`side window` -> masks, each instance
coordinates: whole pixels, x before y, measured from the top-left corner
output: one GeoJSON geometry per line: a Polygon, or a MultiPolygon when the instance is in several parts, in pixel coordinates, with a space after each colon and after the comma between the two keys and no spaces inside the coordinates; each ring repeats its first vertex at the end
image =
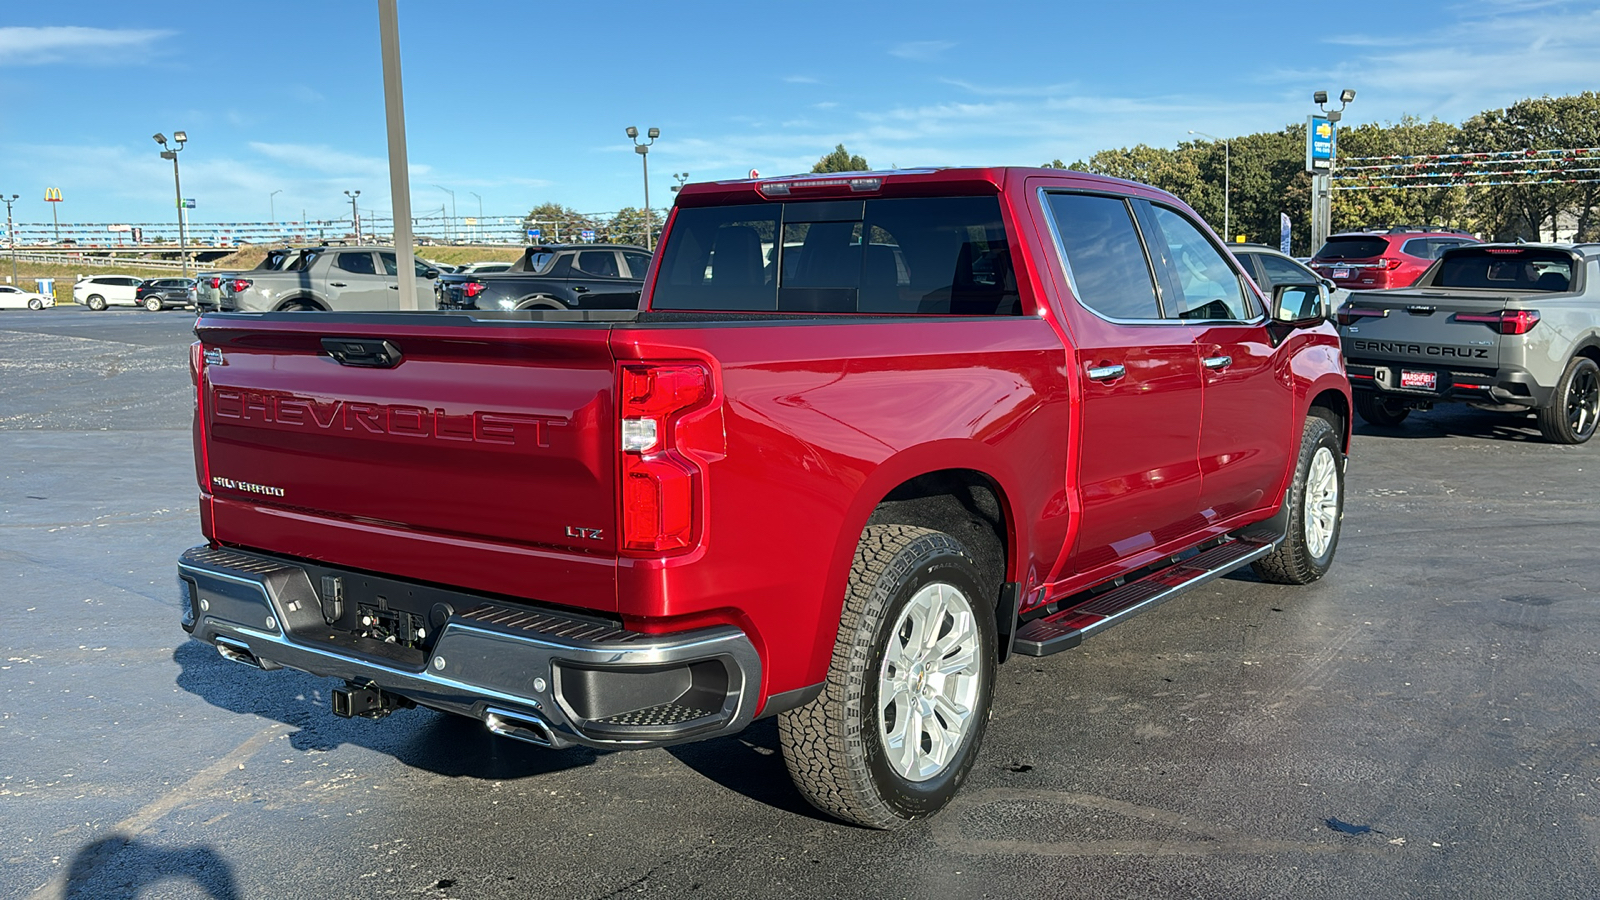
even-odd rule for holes
{"type": "Polygon", "coordinates": [[[1062,246],[1073,291],[1082,305],[1104,316],[1116,319],[1158,319],[1160,312],[1150,267],[1126,202],[1119,198],[1085,194],[1053,193],[1047,195],[1047,205],[1062,246]]]}
{"type": "Polygon", "coordinates": [[[575,261],[575,267],[581,274],[593,277],[614,278],[619,277],[619,273],[615,253],[609,250],[580,251],[575,261]]]}
{"type": "Polygon", "coordinates": [[[1165,240],[1168,275],[1175,284],[1167,284],[1163,296],[1167,316],[1195,320],[1248,320],[1258,315],[1246,302],[1246,294],[1238,276],[1223,256],[1192,223],[1174,210],[1152,205],[1150,209],[1161,238],[1165,240]]]}
{"type": "Polygon", "coordinates": [[[347,272],[358,274],[377,275],[371,252],[348,252],[337,254],[335,262],[336,267],[347,272]]]}
{"type": "Polygon", "coordinates": [[[392,276],[398,276],[397,254],[385,252],[380,252],[379,257],[380,261],[383,266],[385,275],[392,276]]]}
{"type": "Polygon", "coordinates": [[[1268,291],[1280,284],[1316,284],[1319,276],[1309,270],[1302,267],[1289,260],[1267,255],[1256,256],[1257,264],[1264,270],[1266,281],[1261,286],[1268,291]]]}
{"type": "Polygon", "coordinates": [[[1261,257],[1253,253],[1235,253],[1234,259],[1250,278],[1266,291],[1269,281],[1262,276],[1260,261],[1261,257]]]}
{"type": "Polygon", "coordinates": [[[644,254],[624,251],[622,255],[630,271],[631,279],[641,280],[646,276],[651,260],[651,256],[644,254]]]}

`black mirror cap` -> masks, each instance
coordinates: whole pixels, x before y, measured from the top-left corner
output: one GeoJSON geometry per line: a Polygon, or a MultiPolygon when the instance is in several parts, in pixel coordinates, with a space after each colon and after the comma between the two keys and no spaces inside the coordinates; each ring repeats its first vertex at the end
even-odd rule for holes
{"type": "Polygon", "coordinates": [[[1331,313],[1328,289],[1323,283],[1309,284],[1282,284],[1275,287],[1273,294],[1273,321],[1281,323],[1303,326],[1318,324],[1328,319],[1331,313]]]}
{"type": "Polygon", "coordinates": [[[440,271],[435,269],[429,269],[425,271],[425,278],[430,280],[437,279],[440,275],[440,271]]]}

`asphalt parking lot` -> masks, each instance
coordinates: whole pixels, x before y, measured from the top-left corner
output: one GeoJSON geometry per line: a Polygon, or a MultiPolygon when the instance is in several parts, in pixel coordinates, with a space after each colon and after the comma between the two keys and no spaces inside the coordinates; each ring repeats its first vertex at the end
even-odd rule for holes
{"type": "Polygon", "coordinates": [[[490,736],[478,723],[418,709],[375,722],[337,719],[327,710],[330,682],[290,671],[262,673],[227,662],[180,631],[173,570],[177,554],[199,542],[190,436],[189,313],[69,308],[0,314],[0,853],[0,896],[109,898],[544,897],[1592,897],[1600,894],[1600,573],[1599,448],[1543,445],[1530,419],[1456,408],[1417,415],[1400,430],[1357,428],[1343,537],[1331,575],[1307,589],[1265,585],[1244,574],[1217,581],[1064,654],[1005,666],[985,747],[963,795],[940,817],[895,833],[862,832],[819,817],[789,785],[771,719],[734,738],[644,753],[550,752],[490,736]]]}

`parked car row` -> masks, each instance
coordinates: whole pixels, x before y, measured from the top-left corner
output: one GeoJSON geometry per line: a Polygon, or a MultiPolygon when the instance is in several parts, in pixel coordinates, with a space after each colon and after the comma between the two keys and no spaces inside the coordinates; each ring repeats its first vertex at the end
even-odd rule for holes
{"type": "Polygon", "coordinates": [[[160,278],[147,280],[130,276],[110,275],[80,277],[73,287],[73,303],[87,306],[91,310],[102,311],[111,306],[133,306],[155,311],[173,307],[186,308],[198,308],[198,281],[193,278],[160,278]]]}
{"type": "Polygon", "coordinates": [[[651,251],[632,245],[582,244],[547,244],[526,247],[523,257],[497,273],[479,269],[442,275],[435,284],[436,308],[453,310],[608,309],[635,309],[651,259],[651,251]]]}
{"type": "Polygon", "coordinates": [[[56,305],[54,297],[48,294],[29,292],[12,285],[0,285],[0,309],[24,309],[39,310],[56,305]]]}

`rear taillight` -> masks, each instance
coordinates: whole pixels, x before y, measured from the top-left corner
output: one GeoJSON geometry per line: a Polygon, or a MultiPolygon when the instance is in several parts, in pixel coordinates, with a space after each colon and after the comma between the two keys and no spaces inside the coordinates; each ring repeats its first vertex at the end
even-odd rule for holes
{"type": "Polygon", "coordinates": [[[229,288],[235,293],[241,293],[251,287],[252,283],[250,280],[242,278],[234,279],[229,282],[229,288]]]}
{"type": "Polygon", "coordinates": [[[710,373],[705,366],[690,364],[624,366],[620,378],[622,546],[625,550],[651,553],[689,548],[694,540],[696,496],[704,473],[696,459],[688,451],[677,428],[684,415],[709,401],[713,391],[710,373]]]}
{"type": "Polygon", "coordinates": [[[1497,313],[1483,314],[1457,313],[1454,319],[1459,322],[1466,322],[1490,324],[1502,335],[1519,335],[1528,333],[1540,320],[1540,312],[1533,310],[1503,310],[1497,313]]]}
{"type": "Polygon", "coordinates": [[[1367,308],[1346,306],[1340,309],[1337,314],[1337,320],[1340,325],[1351,325],[1363,318],[1374,317],[1387,317],[1388,311],[1384,309],[1367,308]]]}
{"type": "Polygon", "coordinates": [[[1392,270],[1397,269],[1403,265],[1404,261],[1400,259],[1386,258],[1380,258],[1377,262],[1378,266],[1386,270],[1392,270]]]}
{"type": "Polygon", "coordinates": [[[221,283],[222,281],[221,276],[213,276],[210,280],[210,288],[214,290],[221,288],[221,283]]]}
{"type": "Polygon", "coordinates": [[[475,281],[464,282],[462,287],[462,291],[465,297],[469,299],[474,298],[485,291],[487,287],[486,283],[475,281]]]}
{"type": "Polygon", "coordinates": [[[207,444],[205,396],[207,357],[202,342],[194,341],[190,349],[191,377],[195,387],[193,434],[194,450],[197,477],[201,490],[208,493],[211,489],[210,471],[207,444]]]}

